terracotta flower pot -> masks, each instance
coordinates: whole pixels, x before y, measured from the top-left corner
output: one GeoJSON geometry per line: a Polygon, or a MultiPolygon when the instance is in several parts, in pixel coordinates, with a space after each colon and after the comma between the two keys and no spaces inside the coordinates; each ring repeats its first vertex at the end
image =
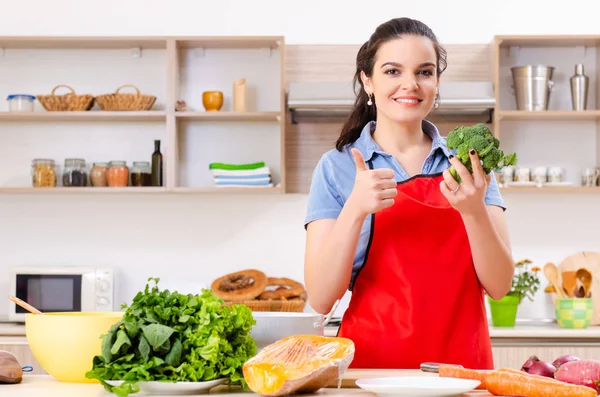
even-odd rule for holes
{"type": "Polygon", "coordinates": [[[207,91],[203,93],[202,98],[203,102],[203,106],[204,106],[207,112],[216,111],[220,110],[223,104],[223,93],[219,91],[207,91]]]}

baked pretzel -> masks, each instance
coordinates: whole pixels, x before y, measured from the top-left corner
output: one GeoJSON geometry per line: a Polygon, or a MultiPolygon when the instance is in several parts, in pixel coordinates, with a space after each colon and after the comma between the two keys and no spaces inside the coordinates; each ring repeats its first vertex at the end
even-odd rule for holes
{"type": "Polygon", "coordinates": [[[267,287],[272,286],[279,287],[273,290],[268,290],[261,293],[257,298],[261,300],[277,300],[298,298],[306,300],[306,292],[304,286],[298,282],[288,278],[279,278],[269,277],[267,281],[267,287]]]}
{"type": "Polygon", "coordinates": [[[249,300],[257,298],[266,288],[268,280],[267,276],[261,271],[253,269],[249,269],[228,274],[213,281],[211,288],[215,295],[226,301],[249,300]]]}

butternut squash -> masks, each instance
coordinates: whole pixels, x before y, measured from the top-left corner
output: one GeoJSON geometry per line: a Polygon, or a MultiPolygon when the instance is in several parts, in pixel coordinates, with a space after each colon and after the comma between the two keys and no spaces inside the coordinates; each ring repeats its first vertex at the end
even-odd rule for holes
{"type": "Polygon", "coordinates": [[[314,335],[294,335],[280,340],[267,346],[243,365],[243,372],[246,383],[251,390],[259,395],[271,397],[283,396],[294,393],[312,393],[328,385],[343,376],[354,357],[355,348],[354,344],[350,339],[337,337],[329,337],[314,335]]]}

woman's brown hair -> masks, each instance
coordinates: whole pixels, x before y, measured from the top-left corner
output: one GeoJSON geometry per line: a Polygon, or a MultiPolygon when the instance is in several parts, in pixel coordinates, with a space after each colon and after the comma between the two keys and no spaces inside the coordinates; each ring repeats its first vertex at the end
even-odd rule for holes
{"type": "Polygon", "coordinates": [[[356,99],[350,114],[343,125],[341,133],[336,143],[336,149],[342,151],[345,146],[354,142],[358,139],[364,126],[369,122],[376,119],[376,105],[373,97],[371,106],[367,104],[368,99],[365,93],[361,77],[362,70],[369,78],[372,74],[377,52],[382,45],[391,40],[407,35],[415,35],[429,38],[433,42],[436,53],[438,78],[447,67],[446,59],[447,53],[438,41],[436,36],[429,27],[420,21],[408,18],[396,18],[379,25],[368,41],[361,46],[356,57],[356,71],[353,79],[353,83],[356,95],[356,99]]]}

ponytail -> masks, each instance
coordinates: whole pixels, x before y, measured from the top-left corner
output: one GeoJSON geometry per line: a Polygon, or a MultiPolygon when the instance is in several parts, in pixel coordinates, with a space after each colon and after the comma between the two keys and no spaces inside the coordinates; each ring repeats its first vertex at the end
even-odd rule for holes
{"type": "Polygon", "coordinates": [[[374,97],[371,97],[372,105],[367,105],[368,98],[363,85],[361,77],[362,65],[364,59],[368,59],[367,54],[369,41],[368,41],[360,47],[357,56],[357,68],[353,79],[353,83],[356,99],[350,114],[343,125],[341,133],[336,142],[335,146],[338,151],[342,151],[345,146],[354,143],[360,137],[362,130],[367,123],[376,119],[376,107],[374,97]]]}

